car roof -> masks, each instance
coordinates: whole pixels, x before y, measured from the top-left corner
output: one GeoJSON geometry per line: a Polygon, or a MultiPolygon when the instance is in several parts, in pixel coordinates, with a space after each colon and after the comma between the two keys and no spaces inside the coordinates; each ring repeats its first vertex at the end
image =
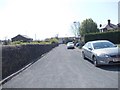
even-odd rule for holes
{"type": "Polygon", "coordinates": [[[67,42],[70,43],[74,43],[72,42],[67,42]]]}
{"type": "Polygon", "coordinates": [[[111,42],[107,40],[96,40],[94,41],[89,41],[89,43],[93,43],[102,42],[111,42]]]}

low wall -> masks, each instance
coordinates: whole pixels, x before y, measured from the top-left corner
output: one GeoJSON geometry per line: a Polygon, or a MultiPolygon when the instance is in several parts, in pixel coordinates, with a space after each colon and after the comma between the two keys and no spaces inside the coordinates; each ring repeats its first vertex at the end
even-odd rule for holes
{"type": "Polygon", "coordinates": [[[28,64],[37,60],[38,60],[39,57],[40,59],[41,55],[43,55],[45,53],[49,52],[50,50],[57,46],[57,44],[44,45],[34,44],[36,45],[30,44],[32,45],[28,44],[30,45],[26,45],[10,46],[2,46],[2,79],[3,79],[12,74],[13,73],[14,73],[22,68],[28,64]]]}

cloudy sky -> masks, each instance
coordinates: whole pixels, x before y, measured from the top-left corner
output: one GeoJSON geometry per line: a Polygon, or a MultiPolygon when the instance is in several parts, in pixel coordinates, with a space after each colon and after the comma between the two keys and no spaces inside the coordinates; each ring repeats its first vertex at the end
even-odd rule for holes
{"type": "Polygon", "coordinates": [[[0,39],[9,39],[17,35],[18,34],[26,35],[34,39],[36,34],[36,39],[40,39],[39,40],[47,38],[56,36],[57,33],[59,36],[60,37],[70,36],[74,36],[71,29],[71,26],[74,21],[79,21],[80,23],[87,18],[92,18],[98,25],[99,27],[99,24],[106,24],[108,19],[111,19],[111,23],[116,24],[118,23],[118,1],[120,0],[0,0],[0,39]]]}

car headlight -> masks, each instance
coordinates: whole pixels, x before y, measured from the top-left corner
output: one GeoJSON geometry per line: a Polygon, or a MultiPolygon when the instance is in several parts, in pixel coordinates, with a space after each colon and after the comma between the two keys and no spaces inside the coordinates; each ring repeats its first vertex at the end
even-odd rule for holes
{"type": "Polygon", "coordinates": [[[102,54],[98,56],[102,57],[106,57],[107,58],[111,56],[107,54],[102,54]]]}

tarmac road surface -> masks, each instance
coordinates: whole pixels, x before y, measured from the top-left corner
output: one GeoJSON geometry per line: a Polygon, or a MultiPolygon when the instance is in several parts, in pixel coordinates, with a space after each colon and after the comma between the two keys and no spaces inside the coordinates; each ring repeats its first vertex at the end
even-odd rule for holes
{"type": "Polygon", "coordinates": [[[66,45],[60,44],[62,45],[60,45],[52,50],[36,62],[25,70],[17,75],[7,82],[1,87],[6,88],[118,88],[118,78],[120,79],[118,76],[119,69],[118,66],[106,66],[96,67],[89,61],[83,59],[81,55],[81,50],[77,48],[75,49],[67,49],[66,45]]]}

